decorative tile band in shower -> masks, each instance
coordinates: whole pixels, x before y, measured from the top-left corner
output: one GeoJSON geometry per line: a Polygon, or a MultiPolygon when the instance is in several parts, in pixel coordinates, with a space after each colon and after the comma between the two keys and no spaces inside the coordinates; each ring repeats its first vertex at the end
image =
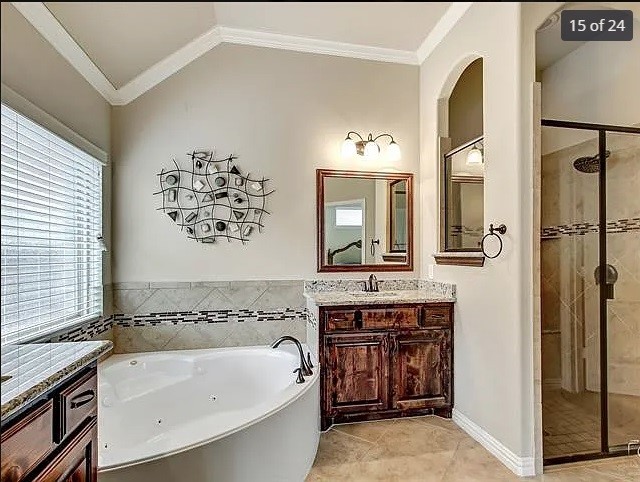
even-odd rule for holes
{"type": "Polygon", "coordinates": [[[452,236],[471,235],[482,236],[484,233],[484,227],[474,228],[462,225],[452,225],[450,228],[451,234],[452,236]]]}
{"type": "Polygon", "coordinates": [[[114,314],[113,319],[114,325],[126,327],[139,326],[153,326],[165,324],[200,324],[234,322],[254,322],[287,321],[305,320],[307,316],[307,309],[295,309],[287,308],[278,310],[226,310],[170,312],[143,314],[114,314]]]}
{"type": "MultiPolygon", "coordinates": [[[[584,235],[588,233],[596,233],[600,230],[597,223],[581,222],[583,223],[577,223],[546,227],[541,229],[541,239],[553,239],[565,235],[571,236],[576,235],[584,235]]],[[[630,218],[628,219],[621,219],[607,222],[607,233],[619,233],[640,230],[640,218],[630,218]]]]}

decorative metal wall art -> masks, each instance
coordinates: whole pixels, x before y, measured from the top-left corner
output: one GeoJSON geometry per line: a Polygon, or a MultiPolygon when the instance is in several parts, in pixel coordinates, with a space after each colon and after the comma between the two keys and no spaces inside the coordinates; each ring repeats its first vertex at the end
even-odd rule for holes
{"type": "Polygon", "coordinates": [[[190,238],[203,243],[213,243],[218,239],[237,240],[245,244],[251,234],[255,231],[261,232],[263,227],[263,216],[270,214],[265,208],[266,197],[275,191],[266,191],[266,184],[270,179],[254,178],[248,173],[244,173],[234,164],[235,156],[231,156],[221,159],[215,159],[214,151],[197,150],[188,154],[191,160],[191,170],[181,169],[174,159],[175,169],[163,170],[158,174],[160,186],[160,190],[154,194],[162,197],[162,206],[158,209],[167,214],[190,238]]]}

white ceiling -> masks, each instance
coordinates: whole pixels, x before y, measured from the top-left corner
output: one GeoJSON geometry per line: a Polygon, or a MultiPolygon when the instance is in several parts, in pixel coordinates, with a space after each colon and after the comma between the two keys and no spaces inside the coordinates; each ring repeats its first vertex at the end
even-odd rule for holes
{"type": "Polygon", "coordinates": [[[46,7],[117,90],[149,68],[217,25],[253,31],[287,35],[312,39],[415,52],[449,7],[452,2],[370,2],[366,4],[354,2],[88,2],[45,2],[46,7]]]}
{"type": "MultiPolygon", "coordinates": [[[[585,43],[584,41],[563,41],[561,38],[561,25],[559,20],[554,25],[546,29],[538,31],[536,37],[536,68],[540,71],[544,70],[569,54],[585,43]]],[[[591,2],[587,3],[583,2],[568,2],[555,12],[559,16],[562,10],[594,10],[603,9],[632,10],[636,19],[640,18],[640,2],[601,2],[597,3],[591,2]]],[[[634,22],[637,26],[637,20],[634,22]]]]}
{"type": "Polygon", "coordinates": [[[416,51],[438,21],[450,6],[452,2],[244,2],[214,2],[218,23],[225,26],[355,44],[410,51],[416,51]]]}
{"type": "Polygon", "coordinates": [[[415,65],[424,60],[473,2],[11,2],[32,24],[113,106],[126,104],[219,44],[225,42],[415,65]]]}
{"type": "Polygon", "coordinates": [[[150,67],[201,35],[215,25],[215,15],[213,2],[45,2],[46,6],[65,29],[109,80],[118,89],[150,67]]]}

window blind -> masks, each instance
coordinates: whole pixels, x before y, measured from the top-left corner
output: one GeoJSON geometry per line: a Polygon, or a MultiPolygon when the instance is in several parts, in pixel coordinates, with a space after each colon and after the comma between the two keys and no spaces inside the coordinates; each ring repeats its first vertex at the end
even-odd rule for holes
{"type": "Polygon", "coordinates": [[[1,311],[2,344],[17,342],[56,331],[64,327],[97,317],[102,313],[102,246],[98,239],[102,232],[102,167],[99,161],[3,104],[1,110],[1,311]]]}

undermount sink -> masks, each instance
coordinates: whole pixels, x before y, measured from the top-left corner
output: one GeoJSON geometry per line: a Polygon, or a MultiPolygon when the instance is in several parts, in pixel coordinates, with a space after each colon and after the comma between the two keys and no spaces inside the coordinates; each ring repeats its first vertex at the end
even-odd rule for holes
{"type": "Polygon", "coordinates": [[[2,375],[1,378],[0,383],[5,383],[3,382],[7,381],[13,377],[9,375],[2,375]]]}
{"type": "Polygon", "coordinates": [[[396,297],[401,295],[401,293],[390,291],[367,292],[362,291],[364,292],[354,292],[350,293],[352,296],[357,297],[396,297]]]}

